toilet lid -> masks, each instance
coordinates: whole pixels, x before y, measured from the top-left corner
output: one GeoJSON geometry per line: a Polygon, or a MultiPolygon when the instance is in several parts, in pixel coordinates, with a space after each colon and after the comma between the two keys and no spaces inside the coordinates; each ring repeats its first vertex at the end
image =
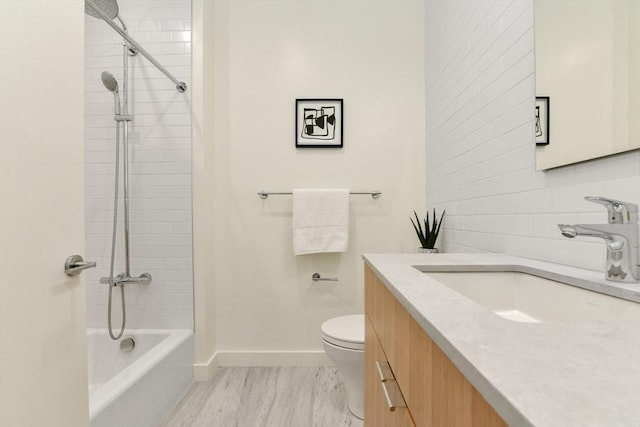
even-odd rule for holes
{"type": "Polygon", "coordinates": [[[328,342],[337,346],[343,347],[356,350],[364,350],[364,315],[348,315],[330,319],[324,322],[321,326],[321,337],[328,342]]]}

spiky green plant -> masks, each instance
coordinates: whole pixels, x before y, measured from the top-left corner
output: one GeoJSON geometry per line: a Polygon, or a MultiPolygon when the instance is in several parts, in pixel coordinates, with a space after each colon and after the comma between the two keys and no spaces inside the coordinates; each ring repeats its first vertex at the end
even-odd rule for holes
{"type": "Polygon", "coordinates": [[[430,223],[428,210],[425,219],[421,221],[414,210],[415,220],[415,223],[412,217],[410,219],[420,242],[422,248],[433,249],[435,245],[446,210],[442,214],[439,221],[436,218],[436,212],[434,207],[433,212],[433,219],[430,223]]]}

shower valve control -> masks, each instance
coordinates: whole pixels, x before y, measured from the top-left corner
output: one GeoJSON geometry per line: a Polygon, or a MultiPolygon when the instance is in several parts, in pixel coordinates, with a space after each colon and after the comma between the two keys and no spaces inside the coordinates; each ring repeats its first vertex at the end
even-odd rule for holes
{"type": "Polygon", "coordinates": [[[82,271],[87,269],[96,267],[96,262],[85,262],[81,255],[72,255],[67,258],[65,262],[64,269],[65,274],[71,277],[79,275],[82,271]]]}

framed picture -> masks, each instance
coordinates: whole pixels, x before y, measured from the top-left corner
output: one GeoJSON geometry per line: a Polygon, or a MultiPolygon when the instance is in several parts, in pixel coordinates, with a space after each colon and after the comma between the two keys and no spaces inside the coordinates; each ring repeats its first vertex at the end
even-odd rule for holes
{"type": "Polygon", "coordinates": [[[549,115],[549,97],[536,97],[535,112],[535,137],[536,145],[548,145],[550,141],[549,137],[550,135],[549,122],[550,124],[549,115]]]}
{"type": "Polygon", "coordinates": [[[343,99],[296,99],[296,116],[295,121],[296,125],[295,143],[296,147],[329,148],[339,148],[343,147],[343,99]]]}

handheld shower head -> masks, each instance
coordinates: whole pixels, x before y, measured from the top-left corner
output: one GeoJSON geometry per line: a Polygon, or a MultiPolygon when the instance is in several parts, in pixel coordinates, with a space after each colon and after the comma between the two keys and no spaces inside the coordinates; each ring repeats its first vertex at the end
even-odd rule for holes
{"type": "Polygon", "coordinates": [[[110,19],[114,19],[118,16],[119,12],[118,4],[116,0],[85,0],[85,13],[95,18],[102,19],[102,16],[95,10],[98,10],[110,19]]]}
{"type": "Polygon", "coordinates": [[[110,73],[106,71],[102,71],[101,78],[104,86],[110,91],[116,94],[118,93],[118,83],[114,76],[110,73]]]}
{"type": "Polygon", "coordinates": [[[118,89],[118,82],[114,76],[110,73],[104,70],[101,75],[102,83],[109,91],[113,93],[114,99],[115,110],[115,114],[118,115],[121,113],[120,100],[118,89]]]}

